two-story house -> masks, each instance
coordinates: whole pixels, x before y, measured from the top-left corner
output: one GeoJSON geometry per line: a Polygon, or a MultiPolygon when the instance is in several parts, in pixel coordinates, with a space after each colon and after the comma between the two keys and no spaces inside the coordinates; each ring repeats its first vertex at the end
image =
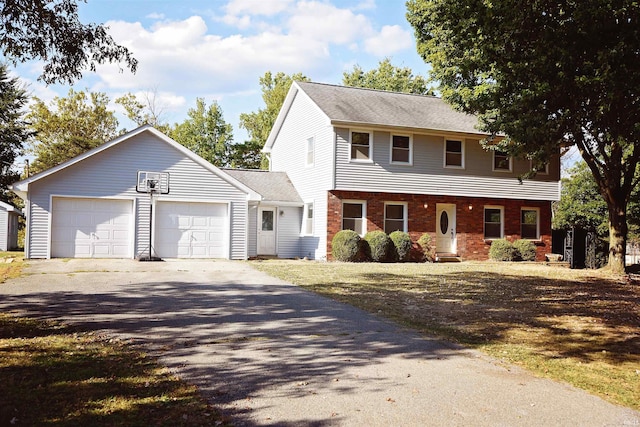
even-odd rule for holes
{"type": "Polygon", "coordinates": [[[485,150],[479,142],[488,136],[476,129],[476,117],[456,111],[439,98],[306,82],[297,82],[292,85],[264,148],[270,160],[270,171],[286,172],[304,204],[299,244],[300,255],[320,259],[330,256],[332,237],[341,229],[352,229],[362,235],[371,230],[407,231],[415,241],[424,232],[432,234],[438,255],[456,255],[469,260],[486,260],[491,242],[495,239],[530,239],[538,246],[537,259],[542,260],[551,247],[551,203],[559,199],[560,159],[555,157],[534,179],[519,180],[532,166],[529,160],[512,158],[499,151],[485,150]]]}

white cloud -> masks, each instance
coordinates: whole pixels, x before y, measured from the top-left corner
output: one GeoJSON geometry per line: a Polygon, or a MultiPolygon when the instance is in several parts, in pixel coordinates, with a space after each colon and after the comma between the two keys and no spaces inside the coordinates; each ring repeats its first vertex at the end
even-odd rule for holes
{"type": "Polygon", "coordinates": [[[397,52],[410,48],[413,44],[413,40],[410,33],[397,25],[391,26],[383,26],[380,32],[374,36],[365,40],[365,49],[367,52],[380,57],[388,56],[397,52]]]}
{"type": "Polygon", "coordinates": [[[146,18],[156,20],[160,20],[165,19],[165,15],[161,13],[154,13],[156,12],[146,15],[146,18]]]}
{"type": "Polygon", "coordinates": [[[296,36],[319,41],[338,44],[348,44],[362,37],[369,35],[373,32],[368,18],[360,14],[354,14],[351,10],[338,8],[328,3],[323,3],[315,1],[303,1],[298,3],[293,15],[288,19],[288,27],[291,34],[296,36]]]}
{"type": "Polygon", "coordinates": [[[374,0],[363,0],[358,4],[356,5],[354,9],[357,10],[371,10],[376,9],[376,1],[374,0]]]}
{"type": "Polygon", "coordinates": [[[287,10],[290,6],[293,0],[231,0],[224,8],[228,15],[236,16],[244,14],[249,15],[255,15],[272,16],[287,10]]]}

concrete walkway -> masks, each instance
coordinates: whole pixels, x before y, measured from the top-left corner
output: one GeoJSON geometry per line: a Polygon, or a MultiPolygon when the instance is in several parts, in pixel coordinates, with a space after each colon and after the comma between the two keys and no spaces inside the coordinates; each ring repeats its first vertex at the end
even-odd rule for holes
{"type": "Polygon", "coordinates": [[[424,337],[346,305],[331,301],[259,272],[245,263],[224,261],[175,261],[144,263],[129,260],[31,261],[25,276],[0,285],[0,310],[44,318],[53,318],[116,335],[152,349],[176,374],[198,385],[209,400],[232,415],[238,426],[276,425],[281,426],[640,426],[640,413],[612,404],[567,385],[533,377],[524,371],[478,353],[424,337]]]}

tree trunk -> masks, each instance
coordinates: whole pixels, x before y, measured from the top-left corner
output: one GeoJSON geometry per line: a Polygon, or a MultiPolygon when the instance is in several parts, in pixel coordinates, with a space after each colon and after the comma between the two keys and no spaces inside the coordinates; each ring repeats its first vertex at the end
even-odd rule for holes
{"type": "Polygon", "coordinates": [[[625,274],[625,265],[626,251],[627,235],[626,206],[620,206],[614,203],[609,205],[609,232],[610,240],[609,249],[608,268],[613,272],[621,274],[625,274]]]}

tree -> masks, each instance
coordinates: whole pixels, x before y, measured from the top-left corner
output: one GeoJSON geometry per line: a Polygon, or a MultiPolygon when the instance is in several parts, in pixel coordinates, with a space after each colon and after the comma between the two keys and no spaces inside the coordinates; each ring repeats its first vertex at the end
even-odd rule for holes
{"type": "Polygon", "coordinates": [[[229,148],[233,141],[232,126],[224,121],[223,111],[215,100],[208,108],[203,98],[196,98],[196,107],[189,110],[187,119],[181,123],[176,125],[174,129],[170,134],[173,139],[205,159],[216,166],[225,167],[229,165],[229,148]]]}
{"type": "Polygon", "coordinates": [[[240,115],[240,127],[246,129],[250,139],[243,144],[238,145],[234,147],[234,153],[233,157],[238,163],[242,167],[254,168],[259,166],[266,169],[267,163],[263,161],[258,164],[257,159],[262,157],[260,153],[267,139],[282,105],[291,86],[294,81],[309,81],[309,78],[300,73],[290,75],[280,72],[274,75],[270,72],[266,72],[264,76],[260,78],[260,83],[262,90],[262,97],[266,106],[256,112],[248,113],[244,113],[240,115]],[[242,159],[249,158],[251,162],[243,165],[242,159]]]}
{"type": "Polygon", "coordinates": [[[0,63],[0,169],[2,173],[0,179],[0,200],[7,202],[12,198],[8,193],[7,186],[20,179],[20,173],[12,168],[16,158],[22,154],[24,143],[31,135],[27,123],[24,119],[24,108],[28,100],[27,92],[19,83],[17,78],[10,78],[6,65],[0,63]]]}
{"type": "Polygon", "coordinates": [[[389,58],[386,58],[379,62],[378,68],[365,72],[359,65],[355,65],[352,71],[343,73],[343,85],[349,86],[415,94],[428,95],[433,95],[433,91],[428,84],[427,79],[419,75],[415,76],[410,68],[406,67],[403,68],[392,65],[389,58]]]}
{"type": "Polygon", "coordinates": [[[440,89],[444,99],[463,111],[479,115],[481,129],[493,135],[508,134],[496,147],[518,157],[529,157],[537,164],[542,164],[563,147],[576,145],[593,175],[599,190],[607,203],[610,239],[609,267],[616,272],[623,272],[627,234],[626,213],[631,191],[639,183],[635,173],[640,157],[640,6],[636,1],[623,0],[614,4],[606,0],[565,0],[554,2],[502,0],[409,0],[407,18],[415,30],[419,54],[432,66],[430,77],[440,83],[440,89]]]}
{"type": "Polygon", "coordinates": [[[121,105],[125,110],[128,118],[139,126],[147,125],[151,125],[162,132],[168,135],[172,132],[172,128],[166,121],[164,117],[165,107],[158,102],[157,88],[146,92],[141,95],[142,100],[137,96],[131,93],[128,93],[116,99],[115,102],[121,105]]]}
{"type": "Polygon", "coordinates": [[[56,96],[49,106],[35,96],[27,118],[30,122],[35,135],[32,145],[32,151],[36,156],[32,166],[33,172],[38,172],[55,166],[65,161],[116,137],[118,123],[113,111],[108,110],[109,99],[106,94],[99,92],[93,92],[87,93],[70,89],[66,98],[56,96]]]}
{"type": "Polygon", "coordinates": [[[132,72],[136,72],[137,62],[128,49],[115,43],[104,25],[84,24],[79,21],[77,0],[3,0],[0,4],[0,47],[5,58],[15,64],[32,60],[43,60],[43,73],[38,78],[47,84],[58,83],[72,83],[82,77],[82,70],[88,68],[92,71],[96,71],[96,65],[108,62],[124,62],[132,72]]]}
{"type": "MultiPolygon", "coordinates": [[[[553,227],[557,229],[568,229],[574,227],[595,230],[600,238],[607,239],[609,230],[608,224],[607,205],[600,193],[596,182],[590,170],[584,161],[577,163],[568,170],[568,177],[562,179],[561,198],[554,210],[553,227]]],[[[640,239],[640,188],[636,187],[633,191],[627,209],[627,217],[629,225],[629,240],[636,242],[640,239]]]]}

